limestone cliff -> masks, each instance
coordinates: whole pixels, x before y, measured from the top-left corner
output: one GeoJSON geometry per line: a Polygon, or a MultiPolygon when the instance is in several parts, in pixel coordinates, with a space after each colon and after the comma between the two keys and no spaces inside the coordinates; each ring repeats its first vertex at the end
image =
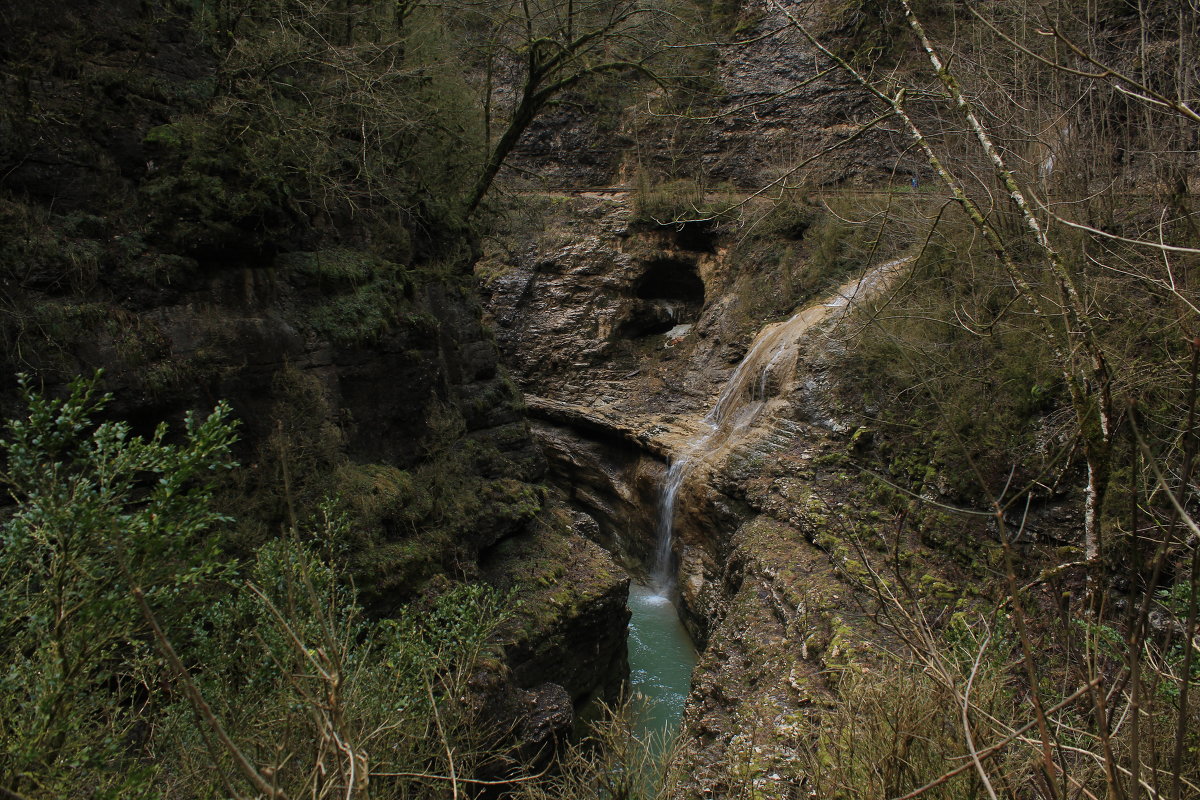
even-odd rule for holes
{"type": "Polygon", "coordinates": [[[440,587],[446,576],[489,580],[512,591],[535,620],[514,633],[511,662],[499,691],[536,689],[507,712],[545,718],[524,735],[543,740],[571,723],[571,703],[614,686],[622,670],[625,581],[607,556],[567,526],[543,522],[545,460],[530,436],[520,393],[499,365],[494,340],[484,327],[469,268],[475,251],[467,231],[422,232],[410,219],[349,218],[342,211],[301,213],[278,188],[254,184],[256,165],[237,162],[233,144],[207,145],[195,121],[210,114],[221,66],[186,14],[155,5],[109,0],[103,3],[61,3],[51,10],[7,5],[0,61],[4,65],[0,146],[0,272],[5,372],[0,388],[0,409],[14,409],[15,372],[27,372],[53,393],[73,377],[102,369],[101,387],[115,396],[108,412],[145,430],[226,399],[240,423],[239,468],[220,500],[237,524],[225,543],[230,553],[244,552],[289,525],[305,526],[327,496],[351,516],[353,539],[341,544],[363,601],[378,615],[440,587]],[[586,574],[552,594],[529,573],[530,560],[586,574]],[[563,692],[567,707],[547,712],[563,692]]]}

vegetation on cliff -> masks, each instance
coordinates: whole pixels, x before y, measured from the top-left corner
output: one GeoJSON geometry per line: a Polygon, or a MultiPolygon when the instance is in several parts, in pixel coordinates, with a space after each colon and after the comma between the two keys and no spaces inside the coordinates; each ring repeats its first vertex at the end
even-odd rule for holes
{"type": "MultiPolygon", "coordinates": [[[[3,454],[3,658],[1,791],[18,797],[356,794],[427,797],[509,767],[513,739],[524,738],[531,758],[570,722],[570,712],[527,735],[507,728],[532,714],[499,654],[483,648],[508,606],[481,583],[481,551],[530,529],[543,504],[540,457],[531,446],[517,391],[498,366],[467,277],[476,242],[471,214],[497,176],[484,106],[498,125],[509,108],[473,79],[480,24],[507,25],[487,43],[553,59],[554,41],[574,42],[572,55],[555,66],[588,77],[593,54],[632,42],[626,28],[604,29],[608,4],[549,4],[537,11],[547,20],[571,7],[567,27],[522,44],[509,22],[532,5],[374,2],[111,2],[0,6],[3,113],[0,117],[0,333],[9,374],[28,370],[52,400],[0,386],[0,409],[17,418],[3,454]],[[222,410],[178,444],[157,425],[214,405],[222,410]],[[71,381],[105,366],[94,390],[71,381]],[[239,438],[226,423],[231,407],[241,423],[239,438]]],[[[538,634],[560,636],[584,602],[620,603],[620,578],[598,569],[555,609],[540,609],[538,634]]],[[[575,669],[576,695],[608,680],[607,663],[575,669]]],[[[537,100],[542,107],[564,86],[556,73],[537,100]]],[[[549,664],[542,677],[558,680],[566,664],[549,664]]],[[[619,630],[616,612],[600,621],[619,630]]]]}
{"type": "MultiPolygon", "coordinates": [[[[74,375],[105,367],[104,384],[118,396],[113,412],[148,426],[226,396],[244,418],[243,470],[224,488],[222,504],[238,510],[240,547],[254,548],[286,519],[304,521],[331,492],[353,516],[361,589],[375,599],[449,568],[468,568],[478,549],[525,525],[541,505],[537,462],[521,420],[519,395],[497,367],[470,296],[469,267],[477,244],[471,219],[517,138],[559,93],[602,75],[644,70],[669,36],[669,19],[656,10],[625,2],[591,3],[159,2],[130,7],[113,3],[64,3],[49,13],[15,3],[4,6],[2,143],[0,147],[0,279],[4,284],[0,327],[5,363],[61,390],[74,375]],[[509,104],[505,91],[521,68],[529,68],[527,100],[509,104]],[[375,380],[387,398],[373,404],[363,386],[375,380]],[[652,39],[647,21],[661,22],[652,39]]],[[[0,396],[6,411],[18,410],[11,385],[0,396]]]]}
{"type": "MultiPolygon", "coordinates": [[[[539,248],[499,256],[489,268],[501,334],[532,391],[636,429],[680,455],[705,406],[762,323],[787,316],[841,276],[906,252],[911,267],[879,294],[861,293],[840,331],[813,343],[790,396],[777,394],[785,367],[763,372],[753,398],[790,402],[790,427],[745,433],[744,445],[695,483],[679,515],[691,528],[676,550],[689,563],[688,588],[719,631],[698,674],[683,761],[697,773],[677,791],[721,796],[944,797],[1192,796],[1197,790],[1196,514],[1197,192],[1196,16],[1189,3],[772,2],[741,16],[748,39],[722,52],[723,113],[665,114],[682,135],[657,139],[625,159],[630,203],[576,200],[579,237],[566,247],[562,229],[544,232],[539,248]],[[679,329],[647,325],[638,288],[664,261],[703,280],[703,309],[687,308],[679,329]],[[767,180],[734,188],[706,176],[768,172],[759,162],[721,163],[746,138],[780,145],[767,180]],[[808,124],[829,134],[814,146],[799,129],[808,124]],[[705,125],[739,140],[723,143],[700,134],[705,125]],[[548,330],[562,337],[556,348],[535,341],[548,330]],[[649,160],[678,170],[637,171],[649,160]]],[[[593,445],[580,424],[562,433],[593,445]]]]}

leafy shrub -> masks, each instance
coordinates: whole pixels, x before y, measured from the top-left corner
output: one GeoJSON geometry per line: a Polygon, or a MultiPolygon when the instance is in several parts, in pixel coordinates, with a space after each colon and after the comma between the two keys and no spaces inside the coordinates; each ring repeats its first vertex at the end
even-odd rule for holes
{"type": "MultiPolygon", "coordinates": [[[[473,714],[468,679],[485,655],[491,633],[505,618],[508,599],[481,585],[462,585],[448,589],[426,606],[406,609],[393,620],[367,621],[336,567],[316,553],[322,542],[333,544],[346,533],[344,521],[331,514],[313,544],[293,538],[274,540],[259,550],[238,590],[213,602],[193,624],[191,653],[201,668],[194,681],[229,739],[287,797],[299,797],[312,785],[345,796],[364,794],[369,785],[371,797],[440,797],[451,775],[468,777],[489,754],[490,733],[473,714]]],[[[225,792],[230,777],[240,772],[230,752],[210,745],[213,732],[195,721],[193,705],[181,697],[164,709],[149,746],[159,755],[160,784],[172,786],[172,797],[207,797],[225,792]]]]}
{"type": "Polygon", "coordinates": [[[1043,416],[1061,400],[1062,381],[1034,320],[966,230],[943,223],[916,263],[900,291],[885,298],[887,312],[876,316],[870,303],[862,312],[874,321],[857,332],[852,345],[844,392],[852,404],[874,409],[870,416],[883,418],[876,454],[887,460],[883,467],[912,488],[939,492],[982,503],[986,487],[1000,488],[1013,470],[1012,485],[1020,485],[1048,467],[1055,454],[1046,439],[1055,434],[1043,424],[1043,416]]]}
{"type": "Polygon", "coordinates": [[[126,770],[113,770],[112,764],[124,761],[142,723],[135,700],[148,689],[136,676],[145,666],[144,623],[130,597],[138,586],[172,625],[200,603],[205,584],[222,574],[223,567],[206,534],[223,521],[210,504],[216,473],[233,465],[228,454],[235,437],[227,406],[221,405],[204,421],[189,415],[183,443],[168,444],[164,425],[148,439],[133,437],[127,424],[92,422],[110,398],[95,394],[94,382],[75,381],[66,400],[48,400],[33,393],[28,379],[21,378],[28,416],[10,421],[1,444],[5,458],[4,482],[16,508],[0,530],[0,603],[6,610],[0,633],[0,657],[7,666],[0,676],[0,786],[27,797],[77,796],[77,787],[94,785],[93,796],[131,797],[148,791],[148,771],[128,762],[126,770]]]}
{"type": "Polygon", "coordinates": [[[77,381],[63,401],[41,398],[22,380],[29,413],[10,422],[3,440],[4,482],[16,507],[0,528],[0,659],[0,790],[24,798],[213,797],[239,794],[238,785],[273,786],[283,796],[363,793],[369,781],[372,797],[441,797],[450,776],[466,776],[493,754],[496,738],[476,719],[469,680],[486,653],[493,630],[504,621],[511,600],[481,585],[442,586],[417,606],[404,607],[390,620],[370,621],[363,616],[354,591],[335,561],[348,536],[347,522],[327,503],[321,523],[303,537],[296,531],[260,546],[238,573],[213,548],[213,530],[227,521],[211,507],[214,477],[229,467],[235,429],[223,404],[204,421],[189,417],[183,441],[168,444],[164,425],[146,440],[132,435],[125,423],[93,423],[109,398],[95,395],[94,382],[77,381]]]}

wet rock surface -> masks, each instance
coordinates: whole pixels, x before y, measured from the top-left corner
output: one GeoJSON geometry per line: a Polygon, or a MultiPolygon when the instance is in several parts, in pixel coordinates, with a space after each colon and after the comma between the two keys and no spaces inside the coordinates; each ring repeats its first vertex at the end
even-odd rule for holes
{"type": "Polygon", "coordinates": [[[644,532],[653,529],[659,490],[664,472],[662,463],[647,453],[624,442],[614,444],[558,426],[534,422],[533,431],[549,463],[548,480],[572,506],[587,515],[587,535],[631,566],[648,562],[652,556],[653,542],[644,532]]]}

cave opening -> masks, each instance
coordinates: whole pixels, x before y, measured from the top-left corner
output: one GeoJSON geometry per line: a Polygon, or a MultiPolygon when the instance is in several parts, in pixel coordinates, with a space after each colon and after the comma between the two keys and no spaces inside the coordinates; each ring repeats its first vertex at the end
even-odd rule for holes
{"type": "Polygon", "coordinates": [[[695,322],[705,301],[705,286],[697,271],[695,264],[687,260],[672,258],[658,258],[647,263],[643,272],[632,289],[637,302],[632,304],[626,317],[618,327],[618,335],[633,339],[663,334],[684,323],[695,322]]]}
{"type": "Polygon", "coordinates": [[[697,272],[695,264],[684,260],[669,258],[659,258],[648,263],[645,271],[638,282],[635,289],[636,298],[647,300],[666,300],[690,306],[702,306],[705,298],[705,285],[697,272]]]}

